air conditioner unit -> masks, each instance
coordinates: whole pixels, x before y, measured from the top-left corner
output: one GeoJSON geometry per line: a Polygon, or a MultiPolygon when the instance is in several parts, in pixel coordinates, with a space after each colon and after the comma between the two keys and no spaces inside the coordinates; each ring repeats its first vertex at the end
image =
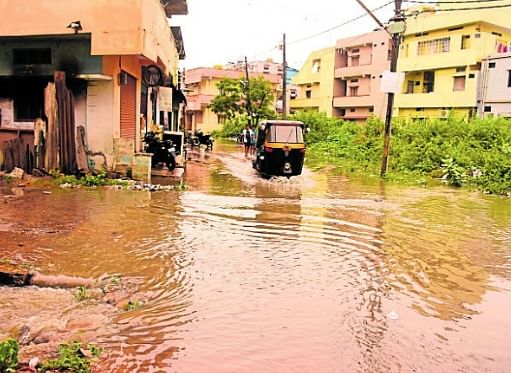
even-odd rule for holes
{"type": "Polygon", "coordinates": [[[127,85],[128,83],[128,74],[125,72],[120,72],[118,76],[119,85],[127,85]]]}

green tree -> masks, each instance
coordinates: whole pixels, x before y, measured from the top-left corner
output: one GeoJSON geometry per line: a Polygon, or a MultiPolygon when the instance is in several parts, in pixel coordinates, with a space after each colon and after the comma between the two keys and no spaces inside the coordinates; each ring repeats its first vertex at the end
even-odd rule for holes
{"type": "Polygon", "coordinates": [[[250,100],[252,117],[256,120],[254,124],[258,124],[261,118],[270,119],[275,116],[275,110],[273,105],[275,96],[270,82],[260,76],[255,79],[250,79],[248,96],[250,100]]]}
{"type": "Polygon", "coordinates": [[[270,82],[261,77],[253,79],[249,79],[248,89],[245,81],[241,79],[224,79],[217,84],[220,93],[211,101],[210,107],[213,112],[229,121],[243,113],[245,113],[253,118],[256,124],[263,118],[272,118],[276,115],[273,107],[274,97],[274,93],[270,82]]]}
{"type": "Polygon", "coordinates": [[[223,79],[216,85],[220,92],[211,102],[210,105],[211,110],[216,114],[223,117],[227,120],[234,118],[244,110],[242,98],[242,88],[239,80],[229,79],[223,79]]]}

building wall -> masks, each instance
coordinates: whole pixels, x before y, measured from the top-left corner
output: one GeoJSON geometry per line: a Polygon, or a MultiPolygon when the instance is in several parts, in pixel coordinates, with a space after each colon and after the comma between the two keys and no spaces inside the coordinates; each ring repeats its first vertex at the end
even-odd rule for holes
{"type": "Polygon", "coordinates": [[[175,71],[178,59],[174,57],[176,52],[175,42],[171,33],[164,10],[159,0],[131,0],[127,2],[123,0],[54,0],[50,2],[45,0],[26,0],[22,2],[0,1],[0,14],[2,15],[1,36],[70,35],[74,34],[73,30],[67,27],[71,22],[80,20],[83,30],[79,32],[92,34],[91,54],[95,56],[108,55],[142,55],[155,62],[160,61],[167,72],[175,71]]]}
{"type": "Polygon", "coordinates": [[[301,110],[306,109],[317,110],[331,116],[333,111],[332,106],[333,93],[334,71],[335,48],[331,47],[316,51],[311,53],[297,75],[293,76],[292,83],[298,87],[298,97],[289,101],[289,106],[291,111],[301,110]],[[310,99],[307,96],[306,91],[311,91],[310,99]],[[318,62],[320,67],[318,72],[316,67],[318,62]]]}
{"type": "Polygon", "coordinates": [[[69,77],[78,74],[101,74],[103,69],[102,64],[102,58],[98,56],[91,56],[90,35],[80,35],[79,38],[72,36],[58,39],[54,38],[19,38],[3,39],[0,45],[0,76],[10,76],[17,74],[27,76],[37,75],[40,76],[53,76],[53,72],[57,70],[66,72],[69,77]],[[13,59],[13,49],[31,49],[33,48],[51,48],[52,59],[51,64],[47,64],[35,66],[14,66],[13,59]]]}
{"type": "Polygon", "coordinates": [[[478,116],[483,117],[489,114],[511,117],[511,53],[499,56],[496,55],[483,60],[478,90],[478,116]]]}
{"type": "Polygon", "coordinates": [[[391,45],[389,35],[383,30],[359,35],[336,41],[334,95],[334,116],[345,119],[362,121],[373,115],[384,119],[386,113],[387,95],[380,91],[381,80],[383,71],[389,70],[390,65],[389,56],[391,45]],[[354,64],[354,58],[358,59],[358,63],[354,64]]]}
{"type": "Polygon", "coordinates": [[[475,114],[477,102],[477,91],[481,62],[485,56],[510,47],[511,39],[511,31],[508,27],[510,11],[503,9],[497,10],[482,10],[471,12],[426,13],[409,19],[399,56],[397,70],[406,73],[401,93],[396,95],[394,106],[394,115],[401,117],[427,117],[440,118],[452,115],[467,117],[475,114]],[[424,92],[424,71],[434,72],[434,88],[432,92],[424,92]],[[458,83],[464,76],[465,86],[463,90],[455,89],[455,79],[458,83]],[[441,46],[433,46],[433,41],[441,38],[449,42],[437,43],[441,46]],[[412,89],[412,82],[416,82],[412,89]]]}

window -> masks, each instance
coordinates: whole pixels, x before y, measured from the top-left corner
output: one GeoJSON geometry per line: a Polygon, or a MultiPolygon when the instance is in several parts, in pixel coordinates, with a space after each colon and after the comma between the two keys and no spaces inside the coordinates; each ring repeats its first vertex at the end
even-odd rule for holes
{"type": "Polygon", "coordinates": [[[470,79],[471,79],[475,78],[475,74],[471,73],[468,75],[469,80],[470,79]]]}
{"type": "Polygon", "coordinates": [[[491,106],[485,106],[484,108],[484,112],[487,112],[485,113],[490,112],[491,112],[491,106]]]}
{"type": "Polygon", "coordinates": [[[275,126],[271,126],[270,141],[272,142],[295,143],[303,143],[303,135],[302,128],[298,126],[281,126],[277,125],[275,126]]]}
{"type": "Polygon", "coordinates": [[[470,47],[470,35],[462,35],[461,44],[461,49],[469,49],[470,47]]]}
{"type": "Polygon", "coordinates": [[[307,99],[311,99],[312,95],[311,94],[311,90],[306,90],[306,97],[307,99]]]}
{"type": "Polygon", "coordinates": [[[466,71],[466,66],[461,66],[463,67],[457,67],[456,69],[456,73],[461,73],[466,71]]]}
{"type": "Polygon", "coordinates": [[[453,91],[465,91],[465,87],[466,77],[464,76],[455,76],[454,78],[453,91]]]}
{"type": "Polygon", "coordinates": [[[351,50],[351,53],[359,53],[360,49],[359,51],[359,48],[355,48],[351,50]]]}
{"type": "Polygon", "coordinates": [[[39,117],[42,117],[43,109],[43,103],[44,97],[41,91],[41,94],[19,95],[13,99],[14,113],[14,120],[18,122],[29,122],[39,117]]]}
{"type": "Polygon", "coordinates": [[[489,68],[495,68],[496,67],[496,63],[494,62],[490,62],[489,64],[489,68]]]}
{"type": "Polygon", "coordinates": [[[459,27],[449,28],[448,31],[451,32],[461,30],[465,27],[461,26],[459,27]]]}
{"type": "Polygon", "coordinates": [[[434,71],[426,71],[424,72],[423,81],[423,93],[430,93],[434,91],[434,80],[435,76],[434,71]]]}
{"type": "Polygon", "coordinates": [[[507,87],[511,87],[511,70],[508,70],[508,78],[507,87]]]}
{"type": "Polygon", "coordinates": [[[441,53],[449,52],[450,48],[450,37],[445,37],[447,38],[442,38],[425,41],[418,42],[418,55],[425,55],[441,53]]]}
{"type": "Polygon", "coordinates": [[[374,107],[370,107],[369,110],[370,113],[373,113],[374,111],[374,107]]]}
{"type": "Polygon", "coordinates": [[[353,83],[357,83],[360,81],[357,79],[351,79],[350,82],[353,83]]]}
{"type": "Polygon", "coordinates": [[[352,112],[356,112],[356,109],[355,108],[351,108],[350,111],[350,112],[354,113],[352,112]]]}
{"type": "Polygon", "coordinates": [[[22,65],[50,65],[52,62],[51,48],[25,48],[21,49],[13,49],[13,65],[17,66],[22,65]]]}
{"type": "Polygon", "coordinates": [[[414,93],[414,89],[415,81],[411,80],[410,79],[407,83],[406,95],[407,94],[412,94],[414,93]]]}
{"type": "Polygon", "coordinates": [[[350,87],[350,96],[358,96],[358,87],[350,87]]]}
{"type": "Polygon", "coordinates": [[[357,66],[359,65],[360,57],[358,56],[352,56],[351,59],[351,66],[357,66]]]}
{"type": "Polygon", "coordinates": [[[320,71],[321,66],[320,65],[321,60],[317,59],[313,61],[312,66],[312,72],[315,73],[319,73],[320,71]]]}

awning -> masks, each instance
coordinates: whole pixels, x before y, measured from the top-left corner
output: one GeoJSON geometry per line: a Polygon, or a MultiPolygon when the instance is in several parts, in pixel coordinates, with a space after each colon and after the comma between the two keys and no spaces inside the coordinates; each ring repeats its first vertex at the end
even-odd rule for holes
{"type": "Polygon", "coordinates": [[[186,106],[187,104],[187,102],[186,97],[182,91],[178,89],[174,89],[173,92],[173,102],[177,103],[181,103],[181,102],[185,103],[186,106]]]}

